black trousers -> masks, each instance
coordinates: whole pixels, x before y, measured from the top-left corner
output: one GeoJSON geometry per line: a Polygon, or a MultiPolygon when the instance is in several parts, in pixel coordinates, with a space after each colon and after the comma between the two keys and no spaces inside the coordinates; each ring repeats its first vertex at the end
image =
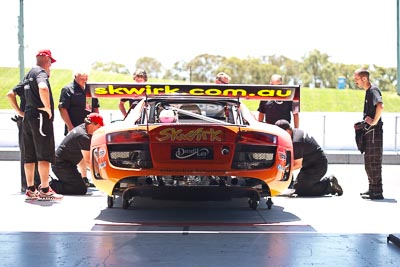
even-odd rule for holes
{"type": "Polygon", "coordinates": [[[365,148],[364,159],[365,169],[368,177],[369,187],[369,191],[376,193],[383,193],[382,184],[382,166],[383,144],[383,131],[382,126],[376,126],[365,132],[364,136],[365,148]]]}
{"type": "Polygon", "coordinates": [[[294,183],[295,194],[302,196],[320,196],[332,193],[332,189],[330,179],[323,176],[327,173],[328,162],[326,158],[325,159],[321,159],[321,161],[316,163],[311,166],[301,168],[299,173],[294,183]]]}
{"type": "Polygon", "coordinates": [[[65,161],[61,162],[56,159],[56,163],[52,165],[52,169],[53,173],[57,176],[58,180],[52,180],[50,185],[52,189],[56,192],[60,194],[67,195],[85,195],[87,192],[87,188],[85,182],[84,182],[80,173],[78,170],[77,165],[65,161]]]}
{"type": "MultiPolygon", "coordinates": [[[[24,165],[24,161],[25,147],[23,141],[22,117],[16,116],[15,119],[18,129],[18,138],[20,153],[20,163],[21,183],[21,191],[25,191],[27,187],[24,165]]],[[[41,184],[40,178],[40,174],[39,176],[37,165],[35,166],[34,183],[37,187],[41,184]]]]}

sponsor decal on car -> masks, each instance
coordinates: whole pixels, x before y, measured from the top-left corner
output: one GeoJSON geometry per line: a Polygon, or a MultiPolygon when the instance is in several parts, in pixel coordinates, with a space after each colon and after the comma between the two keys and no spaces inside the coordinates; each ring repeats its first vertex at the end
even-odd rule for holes
{"type": "Polygon", "coordinates": [[[212,128],[208,128],[206,129],[202,127],[197,129],[191,130],[178,129],[170,127],[171,128],[166,128],[160,131],[159,134],[156,138],[159,141],[208,141],[221,142],[222,140],[223,130],[216,130],[212,128]]]}
{"type": "Polygon", "coordinates": [[[176,147],[171,149],[171,158],[174,159],[194,159],[198,160],[205,159],[213,159],[213,152],[212,148],[206,147],[176,147]]]}
{"type": "Polygon", "coordinates": [[[299,100],[300,90],[300,86],[278,85],[241,85],[237,84],[219,85],[188,84],[176,85],[172,84],[168,85],[164,84],[154,84],[102,83],[88,83],[87,85],[90,91],[92,97],[136,97],[151,96],[174,95],[206,96],[213,97],[229,97],[253,99],[289,100],[299,100]]]}

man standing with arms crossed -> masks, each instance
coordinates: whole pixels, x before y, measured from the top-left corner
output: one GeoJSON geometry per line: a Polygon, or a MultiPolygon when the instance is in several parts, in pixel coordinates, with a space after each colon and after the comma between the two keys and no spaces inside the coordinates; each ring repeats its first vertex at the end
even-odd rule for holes
{"type": "Polygon", "coordinates": [[[382,180],[382,167],[383,145],[383,128],[382,130],[383,123],[381,117],[383,110],[383,104],[381,91],[375,86],[370,83],[369,72],[364,69],[357,69],[354,74],[354,80],[356,85],[365,90],[365,95],[363,115],[363,121],[367,124],[364,135],[365,150],[364,159],[365,169],[368,177],[369,187],[367,191],[359,194],[365,199],[377,200],[384,199],[383,195],[382,180]]]}
{"type": "Polygon", "coordinates": [[[51,189],[49,185],[49,178],[50,166],[55,157],[55,148],[53,122],[54,118],[54,103],[51,89],[49,81],[51,64],[57,61],[53,58],[50,50],[45,49],[39,51],[36,56],[37,66],[32,68],[23,79],[27,81],[25,88],[25,92],[26,104],[23,122],[23,137],[25,148],[24,164],[27,181],[26,199],[29,200],[37,199],[42,200],[60,200],[64,197],[58,194],[51,189]],[[36,162],[38,167],[41,183],[38,191],[34,184],[34,173],[36,162]]]}

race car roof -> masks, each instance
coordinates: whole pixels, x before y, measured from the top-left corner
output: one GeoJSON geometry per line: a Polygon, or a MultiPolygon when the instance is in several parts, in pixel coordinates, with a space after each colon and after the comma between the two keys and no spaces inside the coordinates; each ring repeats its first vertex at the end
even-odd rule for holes
{"type": "Polygon", "coordinates": [[[222,97],[267,100],[294,101],[300,101],[300,86],[298,85],[293,86],[289,85],[269,85],[247,84],[161,84],[139,83],[106,83],[87,83],[87,86],[90,90],[90,97],[96,97],[94,98],[105,97],[128,98],[157,97],[158,96],[181,96],[204,97],[222,97]]]}

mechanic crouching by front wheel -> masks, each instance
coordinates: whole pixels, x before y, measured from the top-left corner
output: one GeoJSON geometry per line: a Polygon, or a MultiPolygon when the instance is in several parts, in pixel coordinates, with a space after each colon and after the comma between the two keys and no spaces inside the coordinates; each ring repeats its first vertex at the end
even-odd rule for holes
{"type": "Polygon", "coordinates": [[[65,195],[85,195],[90,184],[87,178],[87,168],[90,167],[90,147],[92,135],[95,131],[104,125],[103,119],[101,115],[97,113],[90,113],[85,119],[84,123],[77,126],[70,131],[60,144],[56,151],[56,157],[55,164],[52,165],[52,170],[58,179],[54,179],[50,182],[52,188],[58,193],[65,195]]]}
{"type": "Polygon", "coordinates": [[[293,166],[294,170],[301,169],[293,185],[295,190],[293,194],[300,196],[312,196],[335,195],[342,196],[343,191],[336,177],[332,175],[328,177],[324,177],[327,171],[328,165],[328,161],[324,152],[314,138],[302,130],[291,127],[288,121],[281,119],[276,122],[275,124],[290,134],[293,144],[294,164],[293,166]]]}

